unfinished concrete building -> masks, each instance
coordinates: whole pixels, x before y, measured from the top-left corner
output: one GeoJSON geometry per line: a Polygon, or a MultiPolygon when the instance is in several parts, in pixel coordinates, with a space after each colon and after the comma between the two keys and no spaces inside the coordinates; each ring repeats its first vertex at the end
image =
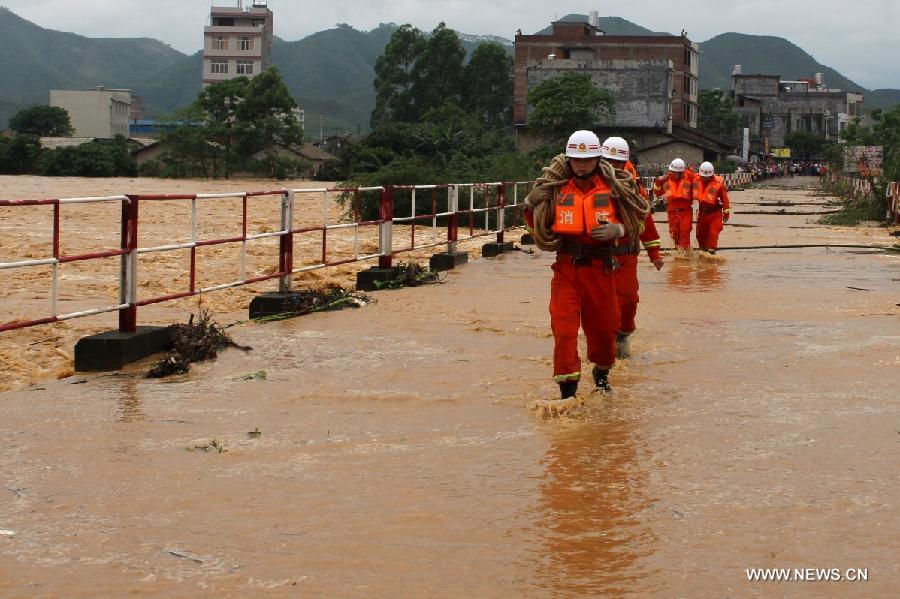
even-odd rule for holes
{"type": "Polygon", "coordinates": [[[784,147],[784,138],[792,132],[805,131],[832,141],[839,139],[840,133],[854,118],[863,115],[863,95],[825,87],[821,72],[815,78],[792,81],[782,81],[780,75],[756,74],[743,74],[741,65],[736,65],[732,77],[732,93],[736,112],[742,117],[742,126],[750,129],[753,149],[761,151],[784,147]]]}

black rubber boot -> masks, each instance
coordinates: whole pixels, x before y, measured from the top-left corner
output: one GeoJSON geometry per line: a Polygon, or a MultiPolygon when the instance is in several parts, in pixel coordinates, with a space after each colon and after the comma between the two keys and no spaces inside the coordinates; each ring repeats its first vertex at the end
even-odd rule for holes
{"type": "Polygon", "coordinates": [[[617,352],[617,359],[626,359],[630,358],[630,346],[629,337],[630,333],[617,332],[616,338],[617,352]]]}
{"type": "Polygon", "coordinates": [[[575,396],[577,391],[578,381],[567,381],[559,383],[561,399],[567,399],[575,396]]]}
{"type": "Polygon", "coordinates": [[[609,370],[601,369],[595,366],[592,372],[597,391],[605,393],[612,393],[612,388],[608,380],[609,370]]]}

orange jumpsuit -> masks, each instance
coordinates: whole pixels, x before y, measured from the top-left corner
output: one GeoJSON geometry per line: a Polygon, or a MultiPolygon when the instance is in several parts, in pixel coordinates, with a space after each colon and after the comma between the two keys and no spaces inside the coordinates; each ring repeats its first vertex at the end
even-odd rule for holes
{"type": "Polygon", "coordinates": [[[701,250],[712,249],[718,249],[718,238],[730,213],[730,205],[726,186],[723,176],[713,176],[706,182],[700,176],[695,180],[693,188],[693,197],[697,199],[699,203],[698,223],[696,233],[698,245],[701,250]]]}
{"type": "Polygon", "coordinates": [[[692,207],[693,196],[692,191],[695,174],[685,170],[681,179],[677,181],[671,178],[671,173],[657,179],[654,183],[654,194],[659,195],[665,195],[667,200],[667,210],[670,234],[677,248],[682,249],[691,249],[690,238],[693,218],[692,207]]]}
{"type": "Polygon", "coordinates": [[[564,242],[552,267],[550,311],[552,329],[555,341],[554,352],[554,378],[556,382],[576,381],[580,379],[581,363],[577,348],[579,326],[583,329],[587,340],[588,359],[602,369],[607,370],[613,366],[616,356],[616,332],[620,323],[620,315],[616,292],[615,255],[628,251],[626,247],[619,247],[616,242],[600,242],[590,238],[589,231],[604,221],[618,223],[619,219],[614,200],[610,196],[610,188],[601,177],[595,175],[585,182],[573,178],[560,189],[555,200],[555,219],[554,230],[564,242]]]}
{"type": "MultiPolygon", "coordinates": [[[[618,331],[627,334],[632,333],[636,328],[635,318],[639,299],[639,284],[637,272],[638,254],[630,253],[617,258],[623,268],[616,271],[616,289],[620,308],[621,320],[618,331]]],[[[650,261],[654,262],[660,259],[661,240],[651,213],[646,218],[640,240],[647,251],[650,261]]],[[[625,165],[624,170],[630,172],[638,184],[642,194],[647,198],[647,194],[641,185],[635,168],[629,160],[625,165]]]]}

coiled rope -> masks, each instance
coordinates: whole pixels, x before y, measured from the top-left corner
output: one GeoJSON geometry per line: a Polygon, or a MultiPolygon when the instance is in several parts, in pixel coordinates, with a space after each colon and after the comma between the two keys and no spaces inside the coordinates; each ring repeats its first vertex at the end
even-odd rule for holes
{"type": "MultiPolygon", "coordinates": [[[[544,167],[533,188],[525,200],[525,204],[532,210],[534,222],[533,236],[536,244],[542,251],[555,252],[560,249],[561,240],[552,229],[555,218],[553,200],[556,190],[574,176],[565,155],[561,154],[553,158],[548,166],[544,167]]],[[[637,183],[628,171],[616,169],[608,162],[601,159],[596,171],[611,189],[611,197],[615,203],[618,215],[625,229],[628,242],[635,251],[639,246],[639,236],[643,232],[645,220],[650,210],[650,202],[641,195],[637,183]]]]}

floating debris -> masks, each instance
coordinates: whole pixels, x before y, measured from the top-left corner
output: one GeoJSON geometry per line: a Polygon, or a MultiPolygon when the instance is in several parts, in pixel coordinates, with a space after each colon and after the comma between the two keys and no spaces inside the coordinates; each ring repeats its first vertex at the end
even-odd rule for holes
{"type": "Polygon", "coordinates": [[[4,537],[11,538],[16,536],[16,532],[11,530],[4,530],[0,529],[0,537],[4,537]]]}
{"type": "Polygon", "coordinates": [[[221,454],[227,451],[220,441],[215,438],[201,438],[203,439],[198,439],[191,442],[186,449],[189,451],[193,451],[197,450],[207,452],[214,450],[221,454]]]}
{"type": "Polygon", "coordinates": [[[175,374],[183,374],[189,372],[191,363],[212,359],[222,350],[229,347],[234,347],[248,352],[251,348],[238,345],[227,335],[222,327],[212,320],[210,312],[205,309],[200,309],[198,321],[194,323],[195,315],[191,314],[188,324],[173,325],[172,330],[173,348],[163,360],[152,366],[147,375],[151,378],[161,378],[175,374]]]}
{"type": "Polygon", "coordinates": [[[375,285],[377,289],[395,289],[403,287],[415,287],[429,284],[442,283],[443,279],[440,273],[423,266],[415,262],[400,262],[395,266],[396,275],[391,279],[387,281],[376,281],[375,285]]]}
{"type": "Polygon", "coordinates": [[[260,370],[255,372],[245,374],[236,379],[242,381],[259,380],[267,380],[267,372],[264,370],[260,370]]]}
{"type": "Polygon", "coordinates": [[[316,312],[339,310],[350,307],[356,308],[363,307],[371,303],[371,298],[364,294],[348,290],[338,286],[324,286],[295,292],[283,301],[281,313],[253,319],[257,322],[268,322],[284,320],[316,312]]]}
{"type": "Polygon", "coordinates": [[[262,432],[260,431],[259,427],[257,427],[252,431],[248,431],[247,434],[250,438],[258,438],[262,436],[262,432]]]}

